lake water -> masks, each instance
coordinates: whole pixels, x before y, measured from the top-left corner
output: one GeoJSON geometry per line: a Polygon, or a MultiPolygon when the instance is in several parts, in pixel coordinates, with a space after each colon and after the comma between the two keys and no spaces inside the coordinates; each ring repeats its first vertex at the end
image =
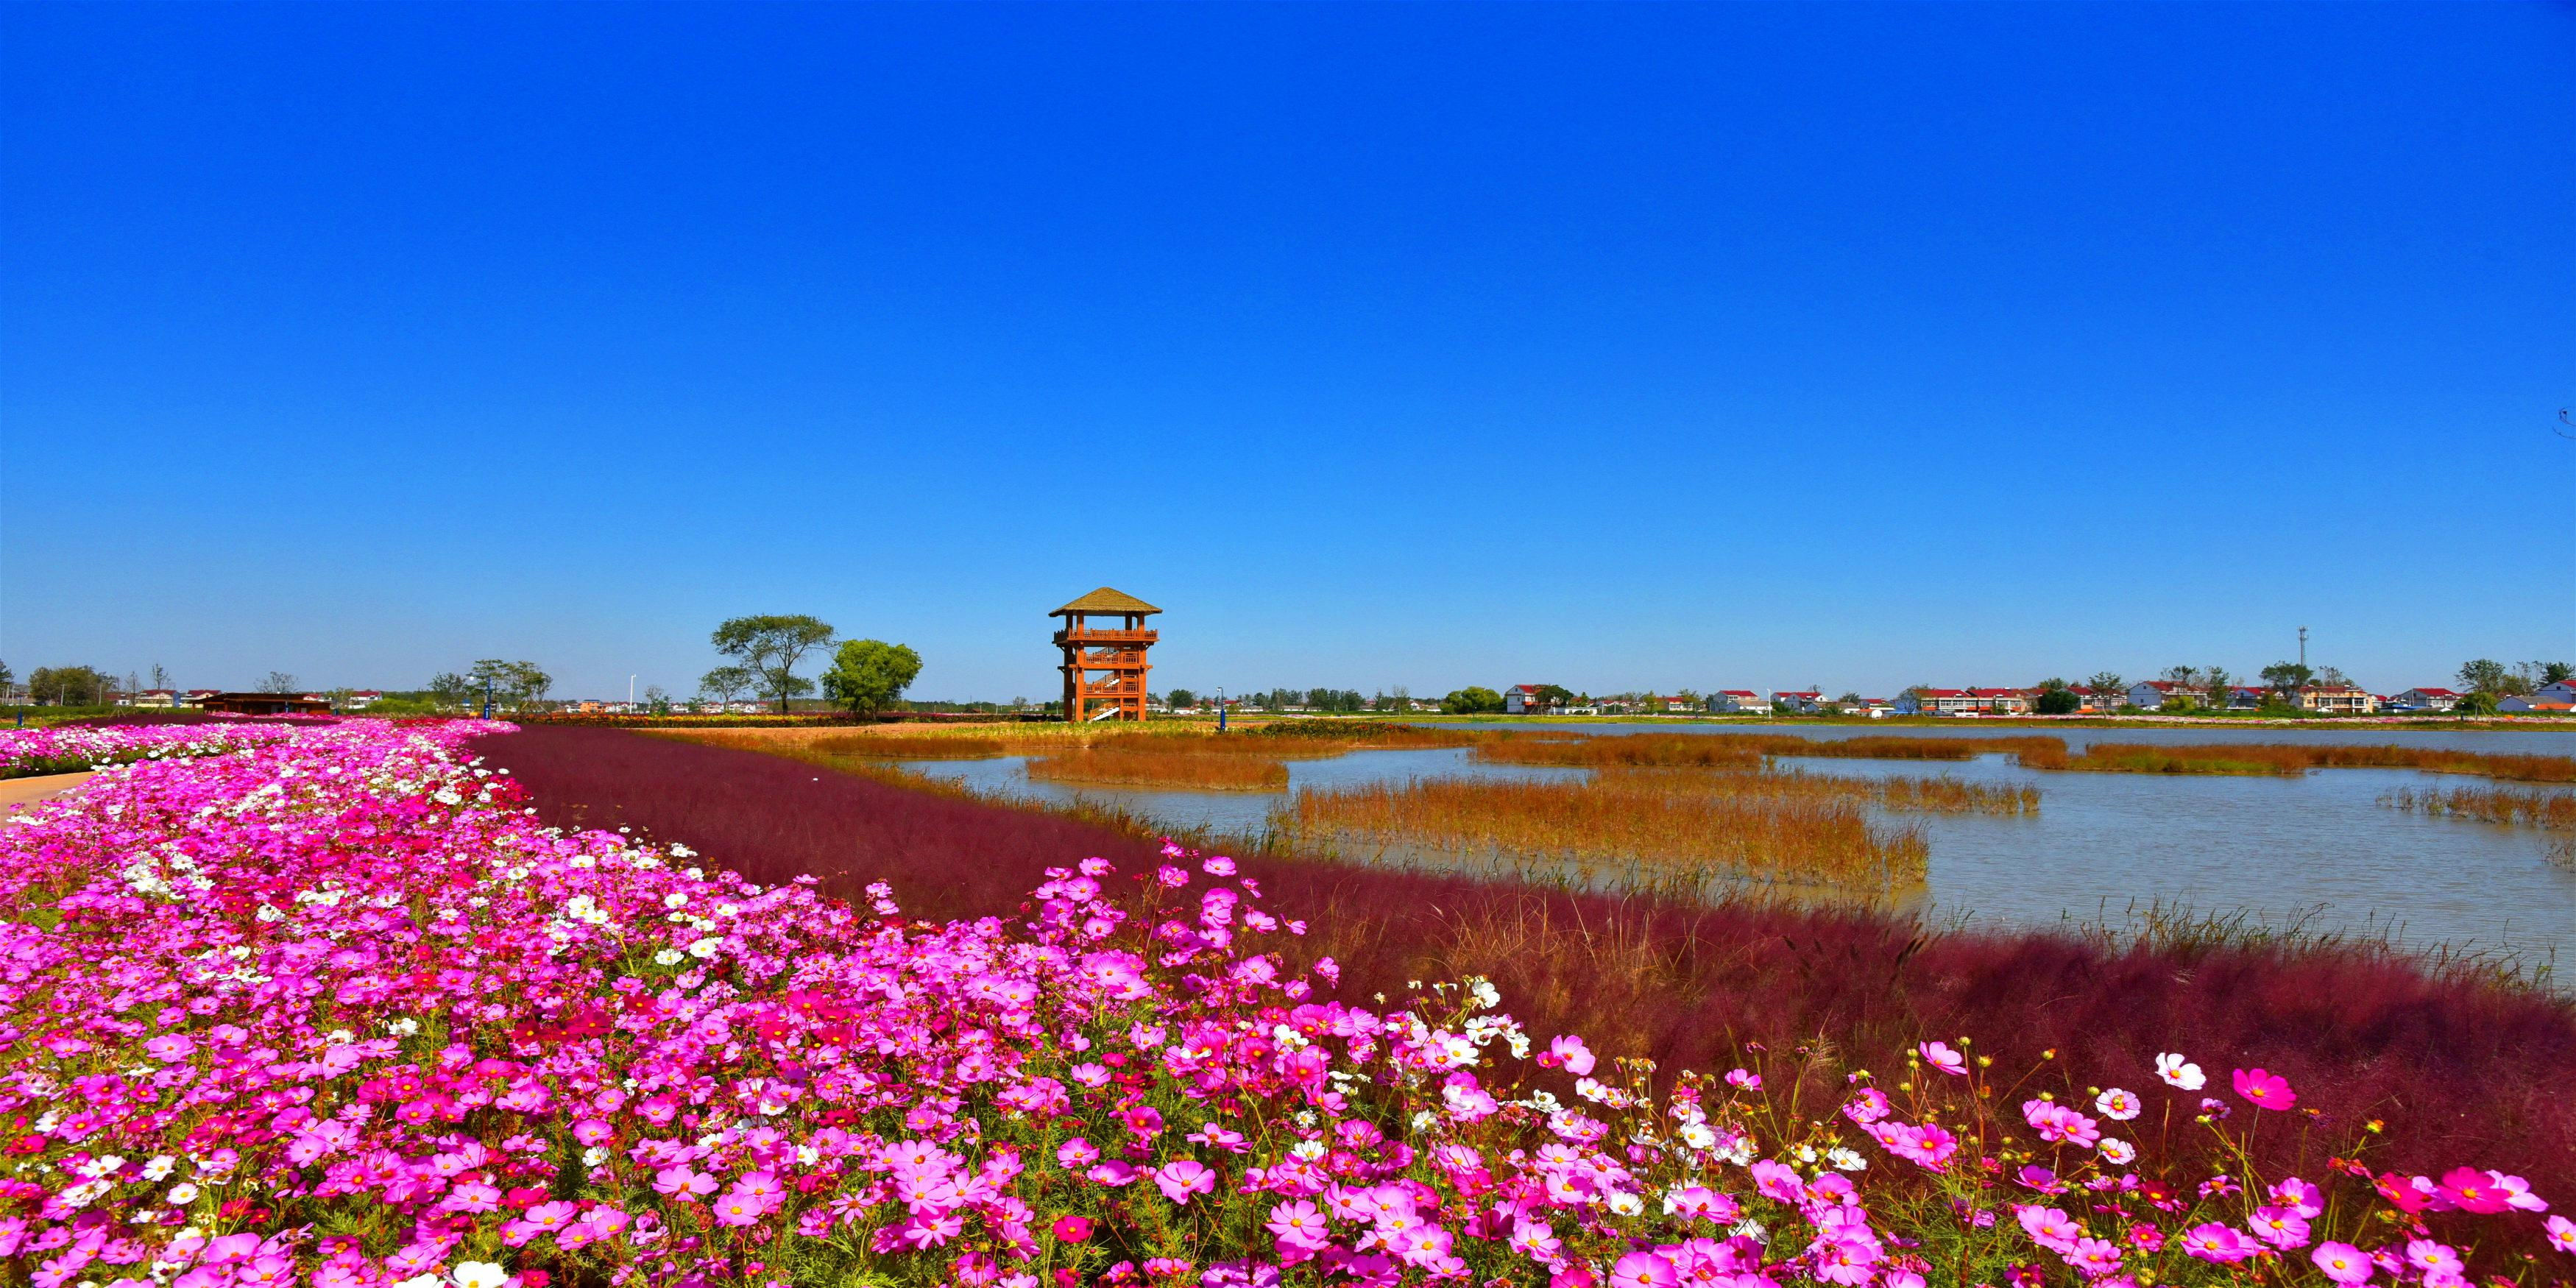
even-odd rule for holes
{"type": "MultiPolygon", "coordinates": [[[[1929,891],[1923,910],[1929,919],[2053,926],[2069,919],[2120,924],[2156,900],[2207,913],[2245,912],[2266,923],[2389,934],[2411,947],[2447,946],[2576,963],[2576,874],[2547,861],[2549,832],[2402,813],[2376,803],[2391,789],[2483,785],[2489,780],[2400,770],[2327,769],[2298,778],[2031,772],[1998,755],[1965,762],[1798,759],[1789,763],[1811,774],[1949,776],[1969,781],[2037,785],[2042,811],[2031,818],[1906,814],[1931,844],[1929,891]]],[[[994,792],[1059,803],[1083,797],[1119,805],[1183,828],[1206,826],[1222,834],[1258,835],[1282,794],[1131,790],[1031,781],[1017,759],[912,763],[908,767],[994,792]]],[[[2253,729],[2038,729],[1994,726],[1993,734],[2055,733],[2075,748],[2098,741],[2173,743],[2317,741],[2454,748],[2497,753],[2576,755],[2576,737],[2546,732],[2253,729]]],[[[1414,777],[1580,778],[1581,770],[1476,764],[1465,749],[1358,751],[1334,759],[1289,762],[1290,789],[1414,777]]],[[[1574,727],[1600,734],[1783,732],[1782,726],[1602,723],[1574,727]]],[[[1959,728],[1828,726],[1793,730],[1818,739],[1860,736],[1959,736],[1988,731],[1965,723],[1959,728]]]]}

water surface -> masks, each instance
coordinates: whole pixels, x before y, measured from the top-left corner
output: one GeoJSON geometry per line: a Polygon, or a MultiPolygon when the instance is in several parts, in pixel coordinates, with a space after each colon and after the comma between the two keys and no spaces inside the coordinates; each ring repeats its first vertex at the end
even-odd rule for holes
{"type": "MultiPolygon", "coordinates": [[[[2390,935],[2405,945],[2576,959],[2576,874],[2547,862],[2549,833],[2402,813],[2376,803],[2390,789],[2483,786],[2490,780],[2407,770],[2327,769],[2298,778],[2045,772],[2022,769],[2004,755],[1963,762],[1796,759],[1783,763],[1813,774],[1931,776],[2038,786],[2044,797],[2037,818],[1906,814],[1932,844],[1926,915],[1937,921],[2023,925],[2099,920],[2123,925],[2156,901],[2209,913],[2244,913],[2265,923],[2390,935]]],[[[2439,747],[2508,754],[2576,755],[2576,737],[2548,732],[2259,729],[2043,729],[1963,723],[1958,728],[1830,726],[1792,730],[1813,738],[2052,734],[2078,749],[2090,743],[2324,742],[2439,747]]],[[[1052,804],[1086,798],[1118,805],[1182,828],[1208,827],[1221,834],[1257,835],[1284,793],[1156,791],[1030,781],[1015,757],[983,761],[911,762],[910,769],[1052,804]]],[[[1582,777],[1581,769],[1476,764],[1465,749],[1359,751],[1334,759],[1289,762],[1290,789],[1422,776],[1560,779],[1582,777]]],[[[1604,722],[1574,727],[1594,733],[1774,733],[1782,726],[1604,722]]]]}

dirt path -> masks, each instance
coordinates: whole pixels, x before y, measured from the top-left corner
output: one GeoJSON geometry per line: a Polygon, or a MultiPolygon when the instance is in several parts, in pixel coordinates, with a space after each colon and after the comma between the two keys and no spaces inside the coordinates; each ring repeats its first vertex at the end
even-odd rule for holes
{"type": "Polygon", "coordinates": [[[0,814],[13,811],[21,806],[59,795],[81,785],[93,776],[91,770],[71,773],[0,779],[0,814]]]}

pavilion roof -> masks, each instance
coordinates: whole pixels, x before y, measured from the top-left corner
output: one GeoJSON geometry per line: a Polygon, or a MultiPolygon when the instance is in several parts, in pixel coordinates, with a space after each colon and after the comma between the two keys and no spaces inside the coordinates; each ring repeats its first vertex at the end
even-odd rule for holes
{"type": "Polygon", "coordinates": [[[1161,609],[1113,588],[1101,587],[1050,612],[1048,616],[1069,616],[1081,614],[1131,614],[1140,615],[1161,613],[1161,609]]]}

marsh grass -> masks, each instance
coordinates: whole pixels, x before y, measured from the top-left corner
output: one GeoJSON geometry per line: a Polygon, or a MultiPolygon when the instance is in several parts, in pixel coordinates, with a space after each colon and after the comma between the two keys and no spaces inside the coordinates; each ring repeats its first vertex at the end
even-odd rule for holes
{"type": "Polygon", "coordinates": [[[1302,790],[1273,814],[1272,826],[1287,845],[1336,851],[1354,844],[1470,856],[1520,875],[1534,875],[1550,864],[1570,868],[1589,885],[1606,878],[1623,887],[1687,897],[1726,877],[1838,887],[1870,892],[1919,885],[1928,869],[1928,846],[1919,829],[1873,823],[1857,799],[1824,790],[1721,790],[1699,775],[1604,773],[1582,783],[1435,778],[1302,790]]]}
{"type": "Polygon", "coordinates": [[[1034,757],[1024,767],[1030,779],[1214,791],[1281,791],[1289,784],[1288,768],[1282,761],[1235,754],[1176,754],[1159,750],[1093,747],[1034,757]]]}
{"type": "Polygon", "coordinates": [[[2504,788],[2418,789],[2402,787],[2381,795],[2380,804],[2405,812],[2460,818],[2481,822],[2557,830],[2576,830],[2576,793],[2504,788]]]}
{"type": "Polygon", "coordinates": [[[963,736],[926,737],[903,735],[867,735],[833,734],[813,738],[803,744],[805,748],[820,754],[895,760],[953,760],[997,758],[1006,754],[1006,745],[998,738],[963,736]]]}

